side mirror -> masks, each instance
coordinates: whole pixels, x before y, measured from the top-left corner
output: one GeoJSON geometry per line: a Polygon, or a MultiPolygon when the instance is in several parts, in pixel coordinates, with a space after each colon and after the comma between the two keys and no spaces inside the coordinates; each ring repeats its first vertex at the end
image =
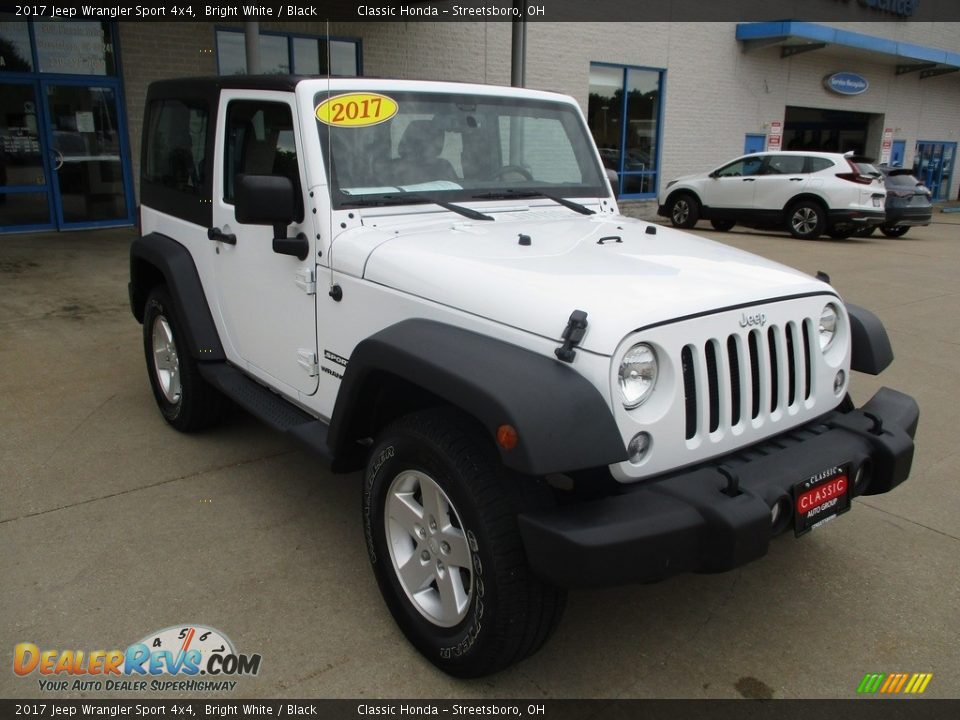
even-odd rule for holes
{"type": "Polygon", "coordinates": [[[606,175],[610,183],[614,199],[619,199],[619,178],[618,173],[614,170],[609,168],[605,168],[606,175]]]}
{"type": "Polygon", "coordinates": [[[235,214],[237,222],[242,224],[269,225],[273,227],[273,251],[279,254],[291,255],[304,261],[309,253],[309,242],[302,232],[294,238],[287,238],[287,226],[297,218],[296,192],[293,183],[288,177],[273,175],[239,175],[236,182],[235,199],[235,214]]]}
{"type": "Polygon", "coordinates": [[[295,218],[295,199],[293,183],[286,176],[268,175],[237,175],[235,198],[235,213],[237,222],[244,224],[283,226],[283,232],[274,232],[278,236],[285,235],[285,229],[295,218]]]}
{"type": "Polygon", "coordinates": [[[715,170],[709,174],[709,177],[712,179],[716,179],[719,175],[718,171],[715,170]]]}

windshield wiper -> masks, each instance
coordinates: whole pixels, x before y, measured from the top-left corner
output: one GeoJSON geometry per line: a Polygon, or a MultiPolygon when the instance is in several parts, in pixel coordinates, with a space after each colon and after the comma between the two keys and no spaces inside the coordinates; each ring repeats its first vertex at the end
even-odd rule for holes
{"type": "Polygon", "coordinates": [[[491,216],[464,206],[454,204],[435,198],[414,194],[403,194],[399,195],[383,195],[376,198],[360,198],[341,204],[341,207],[368,207],[431,203],[474,220],[492,221],[496,219],[491,216]]]}
{"type": "Polygon", "coordinates": [[[502,191],[473,195],[472,197],[476,199],[502,199],[525,198],[532,198],[541,197],[555,202],[574,211],[584,215],[592,215],[596,212],[579,203],[557,196],[539,191],[523,191],[506,189],[502,191]]]}

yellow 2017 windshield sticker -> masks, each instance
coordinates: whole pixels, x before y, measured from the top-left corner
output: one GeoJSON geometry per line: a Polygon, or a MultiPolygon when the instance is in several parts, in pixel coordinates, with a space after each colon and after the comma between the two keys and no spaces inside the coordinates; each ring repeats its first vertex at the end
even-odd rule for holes
{"type": "Polygon", "coordinates": [[[373,125],[386,121],[395,115],[398,110],[398,104],[392,98],[374,93],[349,93],[335,96],[328,99],[316,107],[315,114],[319,121],[332,126],[361,127],[373,125]]]}

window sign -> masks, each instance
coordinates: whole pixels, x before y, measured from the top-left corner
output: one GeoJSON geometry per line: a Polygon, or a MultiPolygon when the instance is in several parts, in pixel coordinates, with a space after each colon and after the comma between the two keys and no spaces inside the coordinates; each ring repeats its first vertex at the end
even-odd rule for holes
{"type": "Polygon", "coordinates": [[[29,33],[27,22],[8,20],[11,16],[7,14],[0,14],[0,72],[29,72],[33,70],[29,33]]]}
{"type": "Polygon", "coordinates": [[[60,21],[35,21],[34,26],[36,40],[39,71],[47,73],[91,75],[115,75],[114,49],[108,22],[60,21]]]}

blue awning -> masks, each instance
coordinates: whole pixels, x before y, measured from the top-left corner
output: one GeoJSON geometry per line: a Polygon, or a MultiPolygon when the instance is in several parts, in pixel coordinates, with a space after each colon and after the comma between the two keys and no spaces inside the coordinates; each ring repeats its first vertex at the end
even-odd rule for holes
{"type": "Polygon", "coordinates": [[[808,22],[791,21],[739,23],[736,29],[736,40],[744,42],[744,50],[748,52],[773,46],[781,47],[781,57],[788,57],[800,53],[833,47],[859,51],[874,61],[885,62],[895,67],[897,74],[918,71],[921,79],[960,70],[960,54],[942,49],[913,44],[808,22]]]}

